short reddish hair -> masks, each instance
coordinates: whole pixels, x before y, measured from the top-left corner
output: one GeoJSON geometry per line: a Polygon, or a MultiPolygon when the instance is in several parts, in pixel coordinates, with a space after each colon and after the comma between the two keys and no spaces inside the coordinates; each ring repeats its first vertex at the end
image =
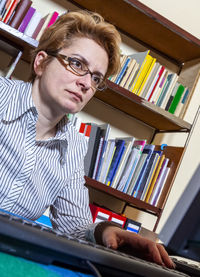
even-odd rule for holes
{"type": "MultiPolygon", "coordinates": [[[[105,22],[102,16],[96,13],[80,10],[82,11],[69,12],[59,17],[59,18],[51,27],[47,28],[41,37],[39,43],[38,47],[32,52],[31,73],[30,80],[33,82],[36,76],[33,65],[36,56],[39,51],[53,52],[57,53],[63,48],[69,47],[71,42],[73,38],[80,37],[86,37],[92,39],[104,48],[108,55],[109,61],[106,78],[114,74],[118,71],[120,64],[120,46],[121,38],[118,31],[116,30],[115,26],[109,23],[105,22]]],[[[44,63],[48,63],[52,59],[49,55],[44,61],[44,63]]]]}

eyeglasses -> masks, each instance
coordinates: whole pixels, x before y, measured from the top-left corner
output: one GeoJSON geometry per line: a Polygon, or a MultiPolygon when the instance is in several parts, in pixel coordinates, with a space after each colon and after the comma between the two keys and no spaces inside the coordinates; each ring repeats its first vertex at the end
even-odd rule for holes
{"type": "Polygon", "coordinates": [[[74,57],[69,57],[62,54],[57,53],[59,54],[51,53],[47,52],[48,55],[56,57],[67,70],[78,76],[84,76],[88,74],[92,75],[91,76],[91,85],[93,89],[102,91],[103,90],[106,88],[106,84],[104,79],[101,75],[94,73],[93,73],[90,71],[85,63],[79,59],[74,57]]]}

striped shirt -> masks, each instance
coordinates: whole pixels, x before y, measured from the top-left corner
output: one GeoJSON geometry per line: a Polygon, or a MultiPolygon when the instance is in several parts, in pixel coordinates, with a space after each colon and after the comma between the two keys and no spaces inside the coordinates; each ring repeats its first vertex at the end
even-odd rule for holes
{"type": "Polygon", "coordinates": [[[50,208],[50,217],[53,227],[57,230],[83,238],[88,231],[93,228],[91,215],[89,207],[89,202],[88,191],[84,184],[84,157],[87,151],[87,142],[83,136],[77,132],[70,122],[65,117],[58,123],[56,136],[45,140],[36,140],[36,123],[38,114],[32,98],[32,84],[21,81],[14,81],[0,77],[0,208],[33,220],[39,218],[49,206],[50,208]]]}

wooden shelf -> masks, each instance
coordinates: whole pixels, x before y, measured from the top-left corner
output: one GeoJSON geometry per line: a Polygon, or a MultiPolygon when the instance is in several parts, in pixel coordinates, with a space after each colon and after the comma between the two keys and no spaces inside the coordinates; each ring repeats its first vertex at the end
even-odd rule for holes
{"type": "MultiPolygon", "coordinates": [[[[109,81],[108,82],[108,89],[102,92],[96,92],[95,97],[135,118],[160,131],[189,131],[192,125],[184,121],[164,110],[147,101],[125,89],[109,81]]],[[[3,47],[3,43],[11,44],[10,51],[7,51],[11,54],[16,55],[16,49],[23,50],[23,59],[30,62],[30,50],[36,48],[39,42],[25,35],[17,30],[2,22],[0,22],[0,33],[2,37],[2,43],[0,43],[0,47],[3,47]]]]}
{"type": "MultiPolygon", "coordinates": [[[[24,52],[23,53],[22,59],[28,62],[30,62],[30,50],[36,48],[39,42],[30,37],[25,35],[17,30],[2,22],[0,22],[0,32],[1,40],[3,40],[4,44],[6,43],[11,45],[12,47],[20,50],[24,52]]],[[[11,46],[8,52],[12,55],[12,51],[11,46]]],[[[14,48],[13,50],[13,54],[14,56],[16,51],[14,48]]],[[[0,49],[1,47],[1,41],[0,43],[0,49]]]]}
{"type": "Polygon", "coordinates": [[[161,131],[161,130],[168,131],[184,131],[188,132],[191,128],[191,123],[186,122],[179,118],[160,108],[129,91],[119,86],[112,82],[107,81],[108,88],[104,91],[100,92],[96,92],[95,97],[112,106],[145,123],[155,129],[161,131]]]}
{"type": "Polygon", "coordinates": [[[158,216],[160,214],[161,210],[161,209],[158,208],[133,197],[117,190],[111,187],[106,186],[106,185],[99,182],[95,180],[85,176],[86,184],[86,186],[90,188],[90,187],[95,189],[95,190],[103,192],[110,195],[111,196],[119,199],[139,209],[143,210],[148,211],[158,216]]]}
{"type": "Polygon", "coordinates": [[[68,0],[79,7],[93,11],[99,12],[105,19],[116,26],[121,31],[149,49],[156,51],[161,55],[169,59],[180,66],[182,63],[196,59],[200,57],[200,40],[193,36],[164,17],[149,8],[137,0],[94,0],[68,0]]]}
{"type": "MultiPolygon", "coordinates": [[[[163,153],[169,160],[170,173],[169,174],[163,190],[160,196],[158,203],[156,207],[122,192],[115,189],[88,177],[85,176],[86,184],[89,190],[92,197],[91,202],[95,204],[97,200],[97,205],[105,207],[115,212],[119,213],[123,213],[127,206],[131,206],[143,211],[150,213],[158,217],[153,230],[155,231],[157,227],[160,218],[173,184],[174,179],[178,170],[180,162],[182,158],[185,148],[181,147],[176,147],[168,146],[163,149],[163,153]],[[123,206],[119,208],[119,211],[115,211],[116,206],[113,210],[114,199],[116,199],[124,204],[117,203],[117,205],[123,206]]],[[[160,150],[160,146],[156,146],[154,150],[160,150]]]]}

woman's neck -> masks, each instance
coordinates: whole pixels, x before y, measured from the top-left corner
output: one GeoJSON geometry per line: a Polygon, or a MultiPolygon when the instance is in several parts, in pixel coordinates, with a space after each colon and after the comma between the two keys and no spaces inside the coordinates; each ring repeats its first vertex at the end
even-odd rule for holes
{"type": "Polygon", "coordinates": [[[36,107],[38,114],[38,119],[36,125],[36,139],[39,140],[45,140],[56,135],[57,127],[58,122],[62,119],[64,115],[59,114],[52,110],[49,104],[44,102],[41,96],[41,92],[39,90],[39,84],[38,80],[35,80],[33,84],[32,91],[32,93],[33,101],[36,107]]]}

